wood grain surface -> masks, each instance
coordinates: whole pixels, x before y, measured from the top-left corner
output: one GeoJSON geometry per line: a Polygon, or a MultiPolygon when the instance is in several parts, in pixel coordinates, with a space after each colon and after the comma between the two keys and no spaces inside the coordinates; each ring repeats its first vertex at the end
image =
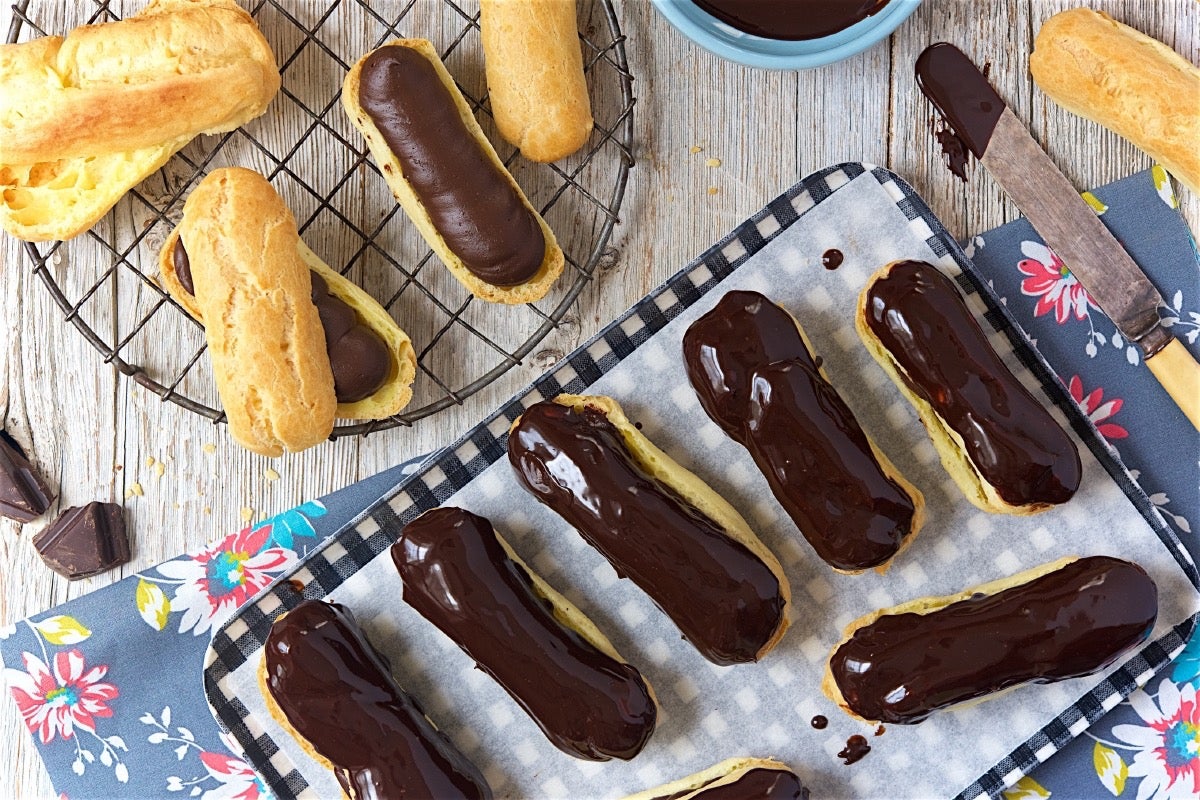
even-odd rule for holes
{"type": "MultiPolygon", "coordinates": [[[[230,442],[224,429],[142,390],[103,362],[52,302],[14,240],[4,236],[0,252],[0,407],[4,427],[26,448],[60,496],[47,518],[23,527],[0,519],[0,627],[83,594],[242,527],[247,517],[262,518],[447,443],[729,230],[804,175],[829,164],[853,160],[885,165],[910,181],[952,233],[961,238],[1012,220],[1019,213],[977,164],[964,184],[947,172],[930,131],[932,110],[915,87],[911,66],[922,48],[940,39],[954,42],[980,63],[990,63],[993,83],[1071,181],[1082,190],[1150,166],[1149,158],[1121,139],[1057,107],[1035,88],[1026,68],[1033,37],[1045,18],[1077,3],[1058,0],[927,0],[890,40],[839,64],[808,72],[766,72],[718,60],[677,33],[643,0],[617,3],[634,76],[636,159],[610,255],[563,325],[506,377],[461,404],[412,426],[338,441],[273,461],[244,452],[230,442]],[[61,508],[97,499],[125,503],[134,559],[120,571],[69,584],[42,565],[31,544],[33,534],[61,508]]],[[[1118,0],[1088,3],[1169,44],[1194,63],[1200,62],[1200,5],[1194,0],[1118,0]]],[[[0,797],[53,797],[52,787],[13,702],[0,700],[0,797]]],[[[83,3],[42,2],[49,29],[63,31],[78,23],[83,3]]],[[[451,66],[465,83],[482,85],[480,57],[467,55],[451,66]]],[[[1194,231],[1200,223],[1200,198],[1180,189],[1181,208],[1194,231]]],[[[107,302],[145,304],[153,300],[135,287],[121,289],[107,302]]],[[[301,0],[291,4],[297,17],[319,18],[327,3],[301,0]]],[[[487,354],[466,347],[445,368],[467,368],[487,354]]],[[[185,334],[162,333],[149,347],[182,347],[185,334]]],[[[86,276],[97,265],[74,262],[65,266],[86,276]]],[[[10,12],[4,0],[0,29],[7,32],[10,12]]],[[[337,37],[340,29],[333,23],[321,35],[337,37]]],[[[307,168],[320,171],[324,162],[313,157],[307,168]]]]}

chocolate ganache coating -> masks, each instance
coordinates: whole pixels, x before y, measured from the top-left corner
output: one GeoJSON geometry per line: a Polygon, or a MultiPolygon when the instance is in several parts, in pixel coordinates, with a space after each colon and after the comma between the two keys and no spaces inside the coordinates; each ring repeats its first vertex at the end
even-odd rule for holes
{"type": "Polygon", "coordinates": [[[275,622],[270,631],[264,651],[267,688],[293,728],[322,756],[332,762],[338,780],[350,798],[492,798],[492,793],[479,770],[460,753],[445,735],[437,731],[414,701],[396,684],[381,656],[365,638],[348,609],[338,604],[307,600],[275,622]]]}
{"type": "Polygon", "coordinates": [[[697,6],[729,25],[741,31],[766,38],[791,41],[815,39],[839,32],[879,12],[890,0],[694,0],[697,6]]]}
{"type": "MultiPolygon", "coordinates": [[[[983,157],[999,119],[1007,105],[991,86],[986,77],[968,57],[953,45],[942,42],[929,46],[919,56],[915,65],[915,74],[919,87],[940,113],[960,141],[965,144],[978,159],[983,157]]],[[[949,151],[952,171],[959,176],[961,167],[955,170],[957,154],[949,151]]],[[[949,139],[938,136],[944,149],[948,147],[949,139]]],[[[961,157],[965,165],[965,153],[961,157]]]]}
{"type": "Polygon", "coordinates": [[[400,163],[403,177],[411,186],[449,248],[477,278],[497,286],[513,286],[533,278],[545,258],[545,238],[536,217],[523,202],[507,176],[493,162],[461,118],[458,106],[431,63],[415,49],[399,45],[382,47],[370,54],[362,65],[358,101],[400,163]]]}
{"type": "Polygon", "coordinates": [[[1029,681],[1047,683],[1088,675],[1106,667],[1122,653],[1148,638],[1157,617],[1157,588],[1140,566],[1115,558],[1098,556],[1078,559],[1040,577],[993,594],[974,596],[929,613],[886,614],[856,631],[830,658],[831,673],[852,712],[866,719],[905,724],[919,723],[933,711],[1029,681]]]}
{"type": "Polygon", "coordinates": [[[406,525],[391,554],[403,583],[403,600],[450,637],[524,708],[553,744],[568,754],[589,760],[630,759],[640,752],[654,730],[658,709],[638,670],[605,654],[576,631],[559,621],[549,600],[538,594],[526,569],[509,557],[488,519],[459,508],[447,507],[428,511],[406,525]]]}
{"type": "Polygon", "coordinates": [[[1006,503],[1015,506],[1041,506],[1064,503],[1073,496],[1081,480],[1081,463],[1074,441],[1000,360],[951,280],[931,264],[907,260],[895,264],[868,288],[865,298],[865,324],[899,366],[899,373],[912,391],[931,405],[941,419],[960,437],[971,463],[1006,503]]]}
{"type": "Polygon", "coordinates": [[[882,564],[894,556],[912,530],[915,509],[913,498],[883,471],[855,417],[835,389],[822,376],[791,315],[757,291],[732,291],[689,327],[682,340],[686,371],[705,411],[732,438],[749,451],[778,500],[820,557],[836,569],[858,571],[882,564]]]}
{"type": "Polygon", "coordinates": [[[508,438],[508,455],[519,482],[537,498],[577,528],[584,539],[611,562],[620,576],[630,578],[666,613],[701,654],[713,662],[724,665],[754,661],[783,623],[784,600],[779,579],[762,559],[638,463],[629,450],[622,435],[601,409],[589,406],[581,412],[546,400],[531,407],[520,418],[508,438]]]}
{"type": "Polygon", "coordinates": [[[692,790],[654,800],[672,800],[679,797],[688,796],[690,800],[809,800],[809,791],[790,770],[772,769],[758,767],[747,771],[734,781],[716,786],[705,785],[698,790],[692,790]]]}

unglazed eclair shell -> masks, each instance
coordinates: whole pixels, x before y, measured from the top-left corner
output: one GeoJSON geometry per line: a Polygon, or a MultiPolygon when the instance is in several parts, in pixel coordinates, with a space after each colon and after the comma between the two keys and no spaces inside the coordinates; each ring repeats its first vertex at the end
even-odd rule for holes
{"type": "MultiPolygon", "coordinates": [[[[1016,515],[1036,514],[1067,501],[1077,488],[1081,477],[1081,467],[1075,443],[1043,406],[1026,390],[998,356],[952,282],[933,265],[923,262],[903,260],[883,265],[869,280],[860,294],[855,313],[855,328],[865,347],[916,411],[939,455],[943,467],[972,504],[984,511],[1016,515]],[[907,374],[890,351],[871,329],[867,316],[871,296],[877,285],[890,279],[894,270],[918,269],[934,280],[946,282],[952,295],[944,300],[962,307],[963,321],[977,331],[955,330],[942,335],[971,337],[978,333],[989,356],[998,365],[996,374],[988,376],[996,385],[1006,381],[1010,390],[1005,396],[1008,405],[1021,400],[1022,393],[1027,397],[1029,414],[1016,417],[1023,440],[1029,440],[1031,431],[1037,425],[1068,453],[1058,453],[1052,469],[1043,472],[1044,485],[1037,493],[1046,494],[1052,491],[1063,496],[1054,501],[1040,500],[1017,504],[1004,500],[1001,489],[988,482],[969,454],[969,449],[961,433],[953,428],[928,401],[915,391],[907,374]],[[1058,482],[1058,468],[1063,470],[1063,478],[1069,485],[1052,488],[1050,481],[1058,482]]],[[[991,449],[997,451],[1011,437],[1006,433],[1001,441],[992,440],[991,449]]],[[[941,390],[952,396],[955,392],[944,387],[926,387],[928,391],[941,390]]],[[[1017,464],[1017,460],[1009,458],[1008,467],[1017,464]]],[[[1021,475],[1018,480],[1027,481],[1027,476],[1021,475]]],[[[1049,456],[1043,449],[1038,456],[1049,456]]]]}
{"type": "MultiPolygon", "coordinates": [[[[392,357],[392,365],[385,383],[373,394],[355,402],[337,404],[335,417],[345,419],[382,419],[397,413],[407,406],[412,396],[412,384],[415,377],[416,355],[410,339],[385,309],[372,297],[354,283],[327,265],[307,247],[297,234],[295,245],[298,256],[305,266],[322,277],[332,293],[353,309],[361,322],[371,329],[386,345],[392,357]]],[[[160,282],[176,302],[199,322],[204,323],[196,297],[189,293],[180,282],[176,272],[173,254],[180,233],[178,228],[171,232],[159,253],[160,282]]],[[[247,183],[242,171],[228,176],[231,183],[240,188],[247,183]]],[[[327,354],[324,343],[320,351],[327,354]]]]}
{"type": "Polygon", "coordinates": [[[1029,683],[1051,682],[1098,672],[1149,635],[1157,615],[1157,587],[1140,566],[1117,558],[1098,556],[1080,558],[1073,555],[946,596],[924,597],[864,615],[849,624],[827,660],[821,690],[849,715],[870,721],[912,725],[939,711],[973,705],[1029,683]],[[890,616],[895,618],[883,633],[885,644],[870,640],[855,645],[859,650],[847,672],[861,677],[876,673],[886,689],[875,688],[866,702],[881,704],[880,719],[860,713],[846,697],[834,674],[834,660],[859,632],[890,616]],[[903,652],[904,643],[920,648],[919,632],[903,618],[933,615],[964,602],[947,627],[936,631],[927,646],[914,656],[903,652]],[[930,701],[913,703],[912,696],[922,696],[919,670],[911,669],[914,657],[934,671],[939,657],[943,664],[974,666],[976,672],[925,686],[930,701]],[[1011,595],[988,606],[984,599],[1040,583],[1036,588],[1045,594],[1011,595]],[[962,693],[967,676],[995,681],[998,674],[1007,681],[996,688],[986,683],[962,693]],[[1045,580],[1065,570],[1076,583],[1047,588],[1045,580]],[[1034,648],[1014,672],[1012,661],[1016,646],[1034,648]],[[1007,636],[996,616],[998,609],[1018,627],[1007,636]],[[1111,580],[1117,581],[1106,599],[1098,593],[1111,580]],[[1019,629],[1021,625],[1041,624],[1035,633],[1019,629]],[[902,693],[890,682],[903,675],[902,693]],[[903,661],[888,668],[888,654],[903,661]],[[1066,607],[1079,596],[1078,606],[1066,607]]]}
{"type": "Polygon", "coordinates": [[[510,143],[519,148],[523,156],[537,162],[551,162],[567,157],[584,145],[594,126],[585,76],[574,0],[480,0],[480,26],[490,103],[499,132],[510,143]]]}
{"type": "MultiPolygon", "coordinates": [[[[734,757],[721,762],[709,768],[669,783],[628,796],[623,800],[687,800],[700,796],[703,791],[719,789],[736,783],[748,773],[754,770],[768,770],[772,772],[784,772],[794,775],[793,771],[786,765],[774,759],[764,758],[734,757]]],[[[792,796],[798,800],[807,800],[809,793],[796,779],[796,790],[792,796]]]]}
{"type": "MultiPolygon", "coordinates": [[[[791,598],[790,587],[781,566],[775,556],[758,538],[743,517],[722,497],[697,476],[684,468],[656,446],[629,421],[616,400],[605,396],[586,396],[562,394],[554,398],[553,403],[581,413],[591,409],[600,412],[619,434],[626,449],[635,464],[716,525],[727,538],[747,549],[777,581],[779,610],[771,636],[757,649],[751,660],[761,659],[781,640],[789,625],[788,614],[791,598]]],[[[522,421],[520,416],[510,427],[509,459],[514,460],[514,433],[522,421]]],[[[702,653],[716,663],[744,663],[740,661],[716,661],[699,642],[692,642],[702,653]]],[[[645,530],[645,535],[650,536],[654,532],[645,530]]]]}
{"type": "Polygon", "coordinates": [[[10,234],[32,242],[70,238],[90,228],[131,188],[160,167],[197,134],[230,131],[261,115],[280,87],[280,79],[272,51],[250,15],[231,0],[154,0],[138,13],[116,22],[81,26],[64,37],[50,36],[0,47],[0,167],[0,222],[10,234]]]}
{"type": "Polygon", "coordinates": [[[390,148],[371,117],[358,101],[364,62],[382,48],[366,54],[352,67],[343,84],[342,104],[350,119],[363,134],[370,150],[393,194],[429,245],[458,281],[476,296],[488,302],[515,304],[533,302],[544,297],[563,270],[565,259],[553,232],[506,169],[482,130],[431,43],[423,39],[401,39],[387,43],[382,47],[404,47],[415,51],[431,64],[458,110],[458,115],[487,160],[491,162],[516,193],[521,203],[533,217],[544,238],[544,253],[542,262],[530,279],[514,285],[504,286],[489,283],[472,273],[439,232],[423,203],[404,176],[400,161],[390,148]]]}

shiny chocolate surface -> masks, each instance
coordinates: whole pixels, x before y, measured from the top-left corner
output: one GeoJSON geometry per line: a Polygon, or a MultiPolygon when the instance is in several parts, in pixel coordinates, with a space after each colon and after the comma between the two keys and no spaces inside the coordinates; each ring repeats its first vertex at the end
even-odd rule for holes
{"type": "MultiPolygon", "coordinates": [[[[756,767],[745,772],[734,781],[716,786],[707,785],[699,789],[676,796],[685,796],[692,800],[809,800],[809,790],[803,786],[798,777],[789,770],[756,767]]],[[[668,800],[666,797],[655,800],[668,800]]]]}
{"type": "Polygon", "coordinates": [[[1071,498],[1080,484],[1082,468],[1075,443],[1036,398],[1023,386],[994,351],[951,279],[925,262],[907,261],[894,264],[886,275],[874,281],[865,295],[865,325],[896,361],[904,381],[920,397],[928,402],[947,425],[962,438],[966,454],[985,481],[1010,505],[1037,507],[1063,503],[1071,498]]]}
{"type": "MultiPolygon", "coordinates": [[[[930,46],[921,53],[915,64],[916,79],[921,90],[934,105],[952,130],[977,158],[981,158],[986,150],[997,123],[1006,106],[986,77],[966,55],[953,45],[942,42],[930,46]]],[[[939,135],[939,140],[945,148],[947,143],[939,135]]]]}
{"type": "Polygon", "coordinates": [[[620,576],[630,578],[674,621],[686,639],[715,664],[753,662],[782,625],[785,604],[778,578],[757,555],[641,466],[630,453],[621,433],[600,409],[589,406],[580,412],[547,400],[530,407],[509,434],[507,454],[521,485],[578,529],[583,538],[610,561],[620,576]]]}
{"type": "Polygon", "coordinates": [[[383,46],[369,55],[362,66],[358,101],[400,163],[403,177],[411,185],[445,242],[474,276],[496,286],[513,286],[533,278],[545,256],[545,237],[533,213],[527,208],[506,176],[498,169],[463,122],[458,107],[433,66],[420,52],[406,46],[383,46]]]}
{"type": "Polygon", "coordinates": [[[638,670],[607,655],[557,619],[549,601],[537,593],[527,571],[509,557],[487,519],[459,508],[445,507],[429,510],[408,524],[390,553],[402,580],[404,600],[458,644],[523,707],[554,745],[571,755],[589,760],[630,759],[640,752],[656,726],[657,708],[638,670]]]}
{"type": "Polygon", "coordinates": [[[836,33],[879,12],[890,0],[693,0],[700,8],[729,25],[746,33],[772,39],[793,41],[815,39],[836,33]]]}
{"type": "Polygon", "coordinates": [[[1092,674],[1150,636],[1157,614],[1157,590],[1153,581],[1139,566],[1116,558],[1097,556],[1077,560],[1033,580],[990,595],[977,595],[926,614],[906,613],[885,615],[856,631],[830,658],[831,672],[849,708],[865,719],[905,724],[919,723],[936,710],[1026,682],[1047,683],[1092,674]]]}
{"type": "Polygon", "coordinates": [[[306,600],[273,624],[264,649],[267,688],[293,728],[334,766],[337,779],[351,798],[492,798],[492,793],[481,773],[454,746],[446,736],[436,730],[417,705],[396,683],[383,659],[363,635],[349,610],[339,604],[306,600]]]}
{"type": "Polygon", "coordinates": [[[853,572],[876,566],[892,558],[911,532],[915,509],[912,497],[883,471],[855,417],[835,389],[818,373],[818,366],[788,312],[758,292],[732,291],[689,327],[682,340],[686,371],[705,411],[730,437],[747,448],[778,500],[820,557],[835,568],[853,572]]]}

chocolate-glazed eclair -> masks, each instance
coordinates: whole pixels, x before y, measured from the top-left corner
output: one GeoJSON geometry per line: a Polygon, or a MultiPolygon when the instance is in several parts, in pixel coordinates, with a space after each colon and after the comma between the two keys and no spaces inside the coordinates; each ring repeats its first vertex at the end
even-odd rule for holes
{"type": "Polygon", "coordinates": [[[348,609],[335,603],[307,600],[275,621],[268,635],[258,681],[272,716],[286,728],[312,757],[335,774],[347,798],[464,798],[490,800],[492,793],[480,771],[432,723],[413,699],[398,686],[382,657],[367,640],[348,609]]]}
{"type": "Polygon", "coordinates": [[[905,724],[919,723],[935,711],[1027,682],[1048,683],[1085,676],[1103,669],[1149,636],[1157,618],[1157,587],[1140,566],[1113,557],[1097,556],[1057,561],[950,596],[924,598],[866,615],[850,624],[828,662],[822,686],[824,692],[851,715],[872,721],[905,724]]]}
{"type": "Polygon", "coordinates": [[[563,270],[564,256],[552,231],[522,192],[493,149],[431,43],[423,39],[395,40],[365,55],[351,69],[344,82],[342,100],[347,114],[363,135],[392,192],[434,252],[466,288],[485,301],[512,304],[531,302],[543,297],[563,270]]]}
{"type": "Polygon", "coordinates": [[[519,703],[553,744],[570,755],[588,760],[631,759],[640,752],[654,730],[658,711],[652,692],[636,668],[625,662],[605,637],[583,613],[534,573],[520,560],[487,519],[460,508],[446,507],[429,510],[408,524],[390,553],[403,582],[403,600],[450,637],[519,703]]]}
{"type": "MultiPolygon", "coordinates": [[[[291,246],[279,245],[285,252],[257,255],[254,250],[260,244],[247,239],[252,229],[250,219],[230,220],[231,208],[244,206],[265,227],[295,224],[283,201],[262,175],[246,169],[219,169],[208,175],[186,205],[181,225],[169,235],[159,254],[160,282],[173,298],[200,323],[205,321],[196,293],[195,270],[187,241],[210,264],[199,267],[224,275],[222,280],[246,286],[246,293],[256,292],[255,286],[271,286],[281,273],[309,274],[309,297],[319,319],[325,355],[332,373],[337,417],[349,419],[381,419],[401,411],[411,399],[416,356],[409,338],[385,309],[366,292],[326,264],[295,235],[291,246]],[[264,260],[259,277],[235,276],[230,260],[245,266],[250,256],[264,260]]],[[[224,308],[233,292],[216,281],[212,290],[222,293],[214,301],[224,308]]],[[[285,327],[287,320],[272,314],[276,321],[261,323],[269,327],[285,327]]],[[[304,359],[318,358],[318,354],[303,352],[304,359]]],[[[262,304],[253,306],[262,312],[262,304]]]]}
{"type": "Polygon", "coordinates": [[[913,540],[923,521],[924,498],[898,471],[862,430],[848,406],[827,379],[799,323],[788,312],[756,291],[731,291],[687,329],[683,339],[683,353],[688,376],[706,413],[732,438],[748,450],[780,503],[820,557],[838,571],[855,573],[874,567],[884,571],[892,559],[913,540]]]}
{"type": "Polygon", "coordinates": [[[563,395],[534,405],[513,423],[508,437],[508,456],[520,484],[576,528],[586,541],[611,562],[620,576],[630,578],[672,619],[685,637],[710,661],[723,665],[756,661],[774,647],[786,631],[790,588],[778,562],[732,506],[699,479],[657,448],[629,422],[616,402],[609,397],[563,395]]]}
{"type": "Polygon", "coordinates": [[[628,796],[623,800],[809,800],[809,791],[786,765],[773,759],[751,758],[731,758],[702,771],[664,785],[628,796]]]}
{"type": "Polygon", "coordinates": [[[945,467],[967,498],[980,509],[996,513],[1033,514],[1070,500],[1081,481],[1081,463],[1074,441],[1000,359],[949,277],[927,262],[899,261],[884,266],[871,278],[860,297],[855,326],[866,347],[917,411],[945,467]]]}

